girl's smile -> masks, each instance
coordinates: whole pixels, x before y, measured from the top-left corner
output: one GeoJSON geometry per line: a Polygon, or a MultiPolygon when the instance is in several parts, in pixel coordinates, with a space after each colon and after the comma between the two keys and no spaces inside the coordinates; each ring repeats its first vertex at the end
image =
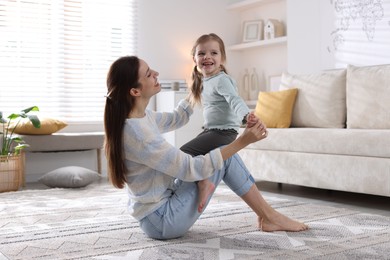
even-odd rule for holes
{"type": "Polygon", "coordinates": [[[210,40],[206,42],[198,45],[195,52],[194,59],[199,71],[203,74],[204,77],[209,77],[215,75],[221,71],[220,66],[221,68],[222,58],[220,48],[218,42],[213,40],[210,40]]]}

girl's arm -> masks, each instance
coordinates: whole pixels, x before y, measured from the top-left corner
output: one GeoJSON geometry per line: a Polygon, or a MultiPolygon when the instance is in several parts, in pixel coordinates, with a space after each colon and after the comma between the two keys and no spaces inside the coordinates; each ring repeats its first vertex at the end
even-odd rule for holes
{"type": "Polygon", "coordinates": [[[226,77],[221,79],[218,84],[218,93],[225,98],[226,101],[240,119],[243,119],[250,111],[249,107],[248,107],[243,99],[239,96],[237,87],[236,86],[232,80],[232,79],[226,77]]]}

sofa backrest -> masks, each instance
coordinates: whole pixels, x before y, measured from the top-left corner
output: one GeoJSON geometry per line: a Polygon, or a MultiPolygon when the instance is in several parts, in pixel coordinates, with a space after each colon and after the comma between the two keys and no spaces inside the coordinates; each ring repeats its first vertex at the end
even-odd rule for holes
{"type": "Polygon", "coordinates": [[[347,112],[347,128],[380,129],[390,129],[390,65],[382,65],[359,67],[349,65],[347,69],[347,88],[346,92],[347,112]]]}
{"type": "Polygon", "coordinates": [[[339,69],[326,71],[316,74],[298,75],[294,75],[287,73],[283,73],[280,86],[280,90],[283,90],[293,88],[298,88],[298,93],[296,97],[291,124],[292,127],[308,127],[331,128],[344,128],[346,123],[346,69],[339,69]]]}

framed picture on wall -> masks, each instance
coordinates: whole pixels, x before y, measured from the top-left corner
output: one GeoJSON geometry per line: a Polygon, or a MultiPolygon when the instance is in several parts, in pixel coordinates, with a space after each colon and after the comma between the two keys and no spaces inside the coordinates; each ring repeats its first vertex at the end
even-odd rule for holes
{"type": "Polygon", "coordinates": [[[258,41],[262,39],[263,25],[263,21],[261,20],[255,20],[251,21],[244,21],[243,26],[243,42],[249,42],[258,41]]]}

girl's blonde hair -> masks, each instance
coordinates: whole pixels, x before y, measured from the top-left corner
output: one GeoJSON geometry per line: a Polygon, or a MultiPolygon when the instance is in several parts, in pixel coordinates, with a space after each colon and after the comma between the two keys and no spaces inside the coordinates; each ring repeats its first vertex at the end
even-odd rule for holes
{"type": "MultiPolygon", "coordinates": [[[[201,72],[199,72],[197,66],[195,65],[192,72],[192,83],[190,87],[190,101],[192,105],[199,104],[201,103],[201,94],[203,89],[202,80],[203,76],[201,72]]],[[[196,41],[192,48],[191,53],[192,57],[194,58],[196,54],[196,49],[199,44],[202,44],[209,41],[216,41],[219,45],[220,50],[221,54],[221,59],[222,63],[226,63],[226,55],[225,46],[223,40],[217,35],[213,33],[209,33],[211,34],[205,34],[199,37],[196,41]]],[[[227,71],[225,67],[221,63],[221,70],[227,73],[227,71]]]]}

